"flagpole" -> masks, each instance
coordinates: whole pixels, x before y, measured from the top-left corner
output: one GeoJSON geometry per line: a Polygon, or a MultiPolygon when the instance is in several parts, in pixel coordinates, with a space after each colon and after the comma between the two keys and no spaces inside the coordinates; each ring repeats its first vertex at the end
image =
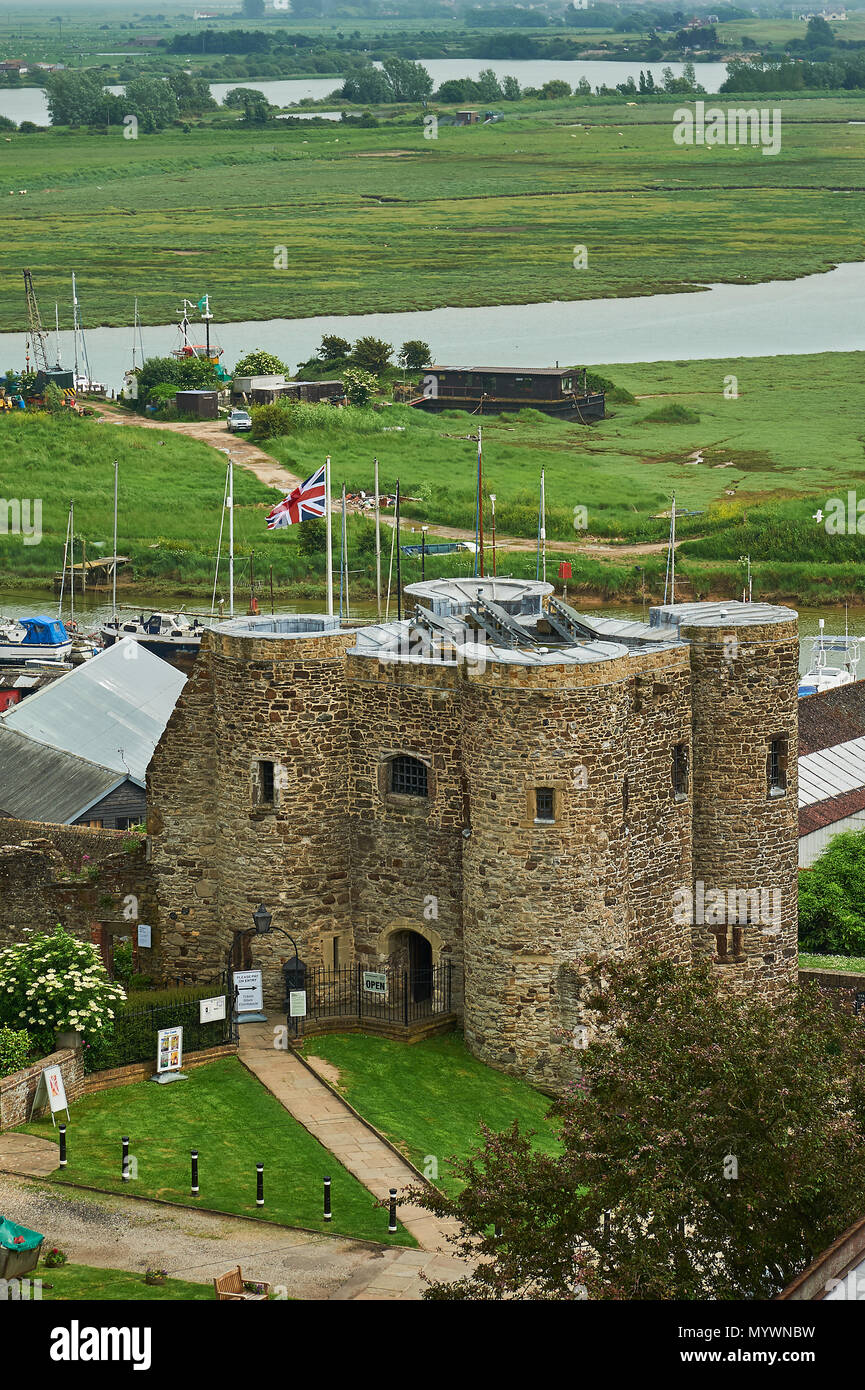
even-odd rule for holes
{"type": "Polygon", "coordinates": [[[478,428],[478,508],[479,543],[480,577],[484,578],[484,544],[483,521],[483,492],[482,469],[482,434],[481,427],[479,423],[478,428]]]}
{"type": "Polygon", "coordinates": [[[346,501],[346,490],[344,482],[342,488],[342,517],[343,539],[343,559],[345,578],[345,614],[346,620],[350,620],[349,581],[348,555],[347,553],[347,524],[346,501]]]}
{"type": "Polygon", "coordinates": [[[544,582],[546,582],[546,539],[545,516],[545,472],[542,468],[541,477],[541,530],[540,534],[542,547],[542,577],[544,582]]]}
{"type": "Polygon", "coordinates": [[[229,516],[229,595],[230,617],[234,617],[234,533],[233,510],[233,461],[230,451],[228,455],[229,465],[229,494],[228,498],[229,516]]]}
{"type": "Polygon", "coordinates": [[[341,518],[340,572],[339,599],[339,612],[340,622],[342,622],[343,616],[343,583],[345,571],[345,485],[343,482],[342,489],[341,518]]]}
{"type": "Polygon", "coordinates": [[[382,582],[381,567],[381,543],[380,520],[379,489],[379,466],[377,456],[374,461],[375,514],[375,540],[376,562],[377,608],[377,618],[380,623],[382,616],[381,597],[381,586],[382,582]]]}
{"type": "Polygon", "coordinates": [[[325,488],[326,494],[325,501],[326,523],[327,573],[327,612],[329,616],[333,616],[334,610],[333,585],[333,555],[332,532],[331,495],[331,459],[329,454],[326,458],[325,471],[325,488]]]}
{"type": "Polygon", "coordinates": [[[115,458],[114,465],[114,548],[112,572],[112,592],[113,614],[115,618],[117,614],[116,593],[117,563],[117,531],[118,509],[118,460],[115,458]]]}
{"type": "Polygon", "coordinates": [[[401,622],[402,616],[401,566],[400,537],[400,484],[398,478],[396,484],[395,510],[396,532],[397,587],[397,620],[401,622]]]}

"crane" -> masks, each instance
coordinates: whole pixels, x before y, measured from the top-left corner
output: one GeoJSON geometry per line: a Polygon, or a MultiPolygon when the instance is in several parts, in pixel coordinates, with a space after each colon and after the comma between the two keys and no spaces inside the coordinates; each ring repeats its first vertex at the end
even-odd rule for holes
{"type": "Polygon", "coordinates": [[[47,348],[47,332],[43,329],[41,321],[30,270],[24,268],[23,273],[26,293],[29,327],[28,331],[27,358],[27,365],[29,370],[29,346],[32,342],[34,364],[36,369],[47,373],[48,369],[47,348]]]}

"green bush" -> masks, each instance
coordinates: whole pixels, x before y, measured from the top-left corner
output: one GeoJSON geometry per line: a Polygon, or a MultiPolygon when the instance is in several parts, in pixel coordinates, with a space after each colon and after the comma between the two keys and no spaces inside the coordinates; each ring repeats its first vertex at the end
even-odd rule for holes
{"type": "Polygon", "coordinates": [[[16,1027],[27,1026],[34,1046],[46,1052],[52,1050],[57,1030],[72,1029],[89,1036],[109,1026],[116,1009],[125,998],[123,989],[109,980],[97,948],[90,943],[79,941],[58,924],[54,932],[32,935],[29,940],[0,950],[0,1022],[16,1027]]]}
{"type": "Polygon", "coordinates": [[[699,423],[700,419],[699,414],[678,403],[670,403],[645,416],[642,423],[689,424],[699,423]]]}
{"type": "Polygon", "coordinates": [[[253,408],[251,412],[252,426],[250,433],[252,438],[259,439],[277,438],[292,433],[293,418],[292,411],[289,406],[276,403],[272,403],[253,408]]]}
{"type": "Polygon", "coordinates": [[[5,1077],[27,1066],[31,1056],[32,1044],[30,1036],[26,1030],[15,1030],[5,1026],[0,1026],[0,1077],[5,1077]]]}
{"type": "Polygon", "coordinates": [[[865,878],[865,830],[843,832],[835,836],[812,867],[801,872],[799,878],[799,940],[801,950],[815,953],[854,956],[865,954],[865,906],[862,895],[862,885],[865,878]]]}

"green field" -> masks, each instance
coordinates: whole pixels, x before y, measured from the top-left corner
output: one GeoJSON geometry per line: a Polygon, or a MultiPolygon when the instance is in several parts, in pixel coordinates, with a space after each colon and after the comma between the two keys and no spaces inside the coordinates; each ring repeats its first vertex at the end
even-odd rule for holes
{"type": "MultiPolygon", "coordinates": [[[[484,492],[496,492],[498,538],[536,536],[540,469],[546,469],[548,560],[555,565],[558,543],[663,543],[671,494],[675,491],[680,517],[679,577],[689,595],[732,596],[741,589],[740,555],[752,554],[756,593],[819,605],[865,594],[865,537],[827,534],[813,516],[832,497],[845,498],[863,476],[863,357],[850,353],[701,362],[617,365],[600,369],[637,398],[630,404],[612,404],[610,418],[590,428],[555,421],[530,410],[484,421],[484,492]],[[663,423],[648,418],[671,405],[683,406],[697,418],[690,423],[663,423]],[[587,531],[574,530],[574,507],[586,507],[587,531]],[[738,399],[724,398],[725,378],[737,377],[738,399]]],[[[120,460],[119,550],[133,558],[136,577],[151,588],[165,584],[179,594],[210,595],[224,483],[225,459],[220,451],[172,432],[17,413],[0,415],[5,497],[42,498],[44,540],[26,547],[19,536],[0,534],[0,578],[31,586],[60,569],[69,497],[76,501],[76,533],[87,541],[89,556],[110,553],[114,457],[120,460]]],[[[372,460],[378,456],[382,489],[402,488],[405,542],[419,539],[412,526],[459,527],[473,535],[476,457],[475,420],[460,411],[433,416],[401,407],[381,411],[307,407],[299,413],[297,433],[264,444],[291,472],[305,478],[331,453],[334,491],[372,489],[372,460]]],[[[301,527],[268,534],[264,516],[277,495],[240,467],[236,469],[237,590],[242,594],[253,548],[259,579],[273,563],[276,592],[321,599],[325,558],[301,551],[301,527]]],[[[649,598],[663,590],[664,553],[568,554],[574,568],[573,591],[621,597],[640,593],[644,568],[649,598]]],[[[375,592],[373,524],[354,517],[350,523],[351,590],[358,598],[375,592]]],[[[536,563],[532,547],[500,557],[499,571],[533,577],[536,563]]],[[[427,561],[428,576],[467,574],[474,561],[464,554],[427,561]]],[[[419,579],[420,561],[404,561],[403,583],[419,579]]],[[[389,532],[385,532],[385,575],[389,556],[389,532]]],[[[224,561],[218,593],[226,593],[224,561]]]]}
{"type": "Polygon", "coordinates": [[[861,257],[865,202],[861,173],[865,128],[847,122],[865,117],[865,97],[844,102],[785,101],[782,152],[767,159],[758,147],[675,146],[671,104],[596,107],[574,100],[510,109],[501,124],[460,129],[440,126],[438,140],[425,140],[420,116],[368,131],[337,125],[256,131],[200,127],[126,140],[121,132],[13,134],[4,145],[0,227],[8,273],[0,281],[0,319],[9,328],[24,326],[24,303],[18,267],[30,266],[44,311],[54,298],[65,300],[73,268],[90,324],[128,324],[135,295],[145,324],[173,321],[179,293],[208,290],[222,321],[653,294],[684,289],[698,282],[746,282],[799,276],[861,257]],[[588,270],[573,269],[573,245],[588,247],[588,270]],[[287,247],[288,268],[275,270],[276,247],[287,247]]]}
{"type": "MultiPolygon", "coordinates": [[[[401,1227],[396,1236],[387,1235],[387,1212],[375,1208],[375,1197],[314,1139],[235,1058],[226,1058],[192,1070],[186,1083],[163,1088],[146,1082],[87,1096],[75,1103],[68,1131],[68,1168],[54,1172],[50,1181],[151,1198],[320,1231],[398,1245],[415,1245],[414,1239],[401,1227]],[[130,1136],[130,1153],[137,1161],[137,1179],[124,1185],[120,1175],[121,1136],[130,1136]],[[327,1226],[323,1220],[323,1178],[327,1173],[333,1180],[333,1220],[327,1226]],[[190,1152],[199,1150],[200,1199],[190,1198],[190,1152]],[[256,1163],[264,1164],[265,1206],[259,1209],[256,1203],[256,1163]]],[[[49,1118],[22,1128],[45,1139],[57,1139],[49,1118]]]]}
{"type": "Polygon", "coordinates": [[[523,1081],[495,1071],[470,1056],[460,1034],[447,1035],[408,1045],[383,1039],[353,1034],[322,1036],[308,1040],[303,1049],[307,1056],[322,1057],[340,1070],[337,1088],[357,1111],[390,1139],[420,1170],[448,1192],[457,1190],[448,1160],[454,1156],[464,1158],[483,1143],[481,1124],[500,1132],[518,1121],[522,1132],[535,1131],[535,1147],[550,1153],[558,1150],[558,1127],[546,1117],[552,1102],[523,1081]]]}
{"type": "Polygon", "coordinates": [[[212,1285],[171,1278],[162,1286],[146,1285],[143,1272],[133,1273],[126,1270],[105,1268],[69,1263],[54,1269],[48,1269],[41,1264],[28,1278],[41,1280],[41,1301],[215,1301],[215,1293],[212,1285]]]}

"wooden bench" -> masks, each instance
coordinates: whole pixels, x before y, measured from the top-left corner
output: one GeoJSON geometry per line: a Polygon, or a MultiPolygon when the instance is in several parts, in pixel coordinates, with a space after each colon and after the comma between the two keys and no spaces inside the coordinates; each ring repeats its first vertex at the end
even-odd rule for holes
{"type": "Polygon", "coordinates": [[[214,1279],[214,1287],[218,1301],[267,1301],[271,1290],[271,1285],[263,1281],[247,1281],[260,1284],[264,1292],[256,1293],[245,1290],[241,1267],[238,1265],[235,1269],[214,1279]]]}

